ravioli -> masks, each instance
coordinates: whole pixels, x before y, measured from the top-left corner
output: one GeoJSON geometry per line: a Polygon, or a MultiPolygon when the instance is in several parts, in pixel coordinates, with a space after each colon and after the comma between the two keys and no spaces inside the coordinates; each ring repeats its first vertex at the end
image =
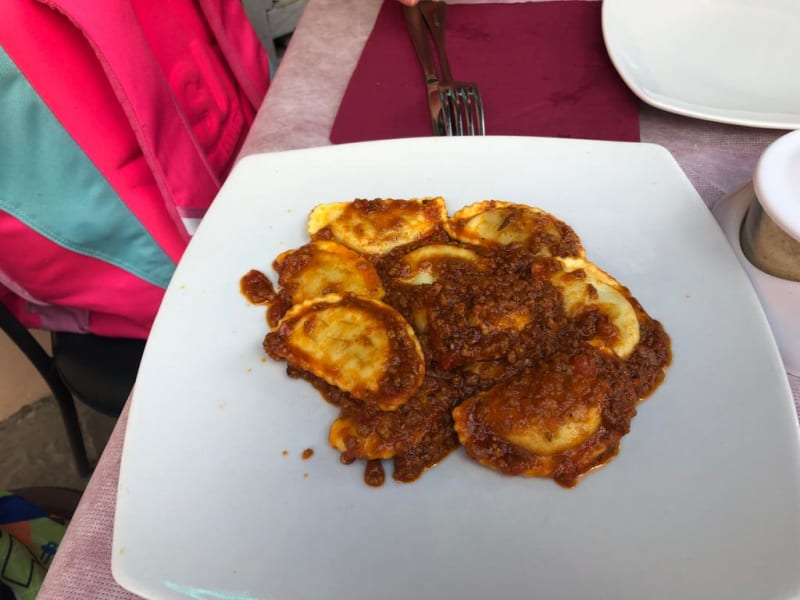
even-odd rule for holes
{"type": "Polygon", "coordinates": [[[584,256],[584,250],[576,233],[565,223],[544,210],[530,206],[494,200],[489,200],[472,204],[456,212],[445,224],[445,229],[451,237],[462,242],[481,246],[492,247],[524,246],[529,248],[539,256],[584,256]]]}
{"type": "Polygon", "coordinates": [[[629,356],[640,339],[640,330],[637,312],[629,298],[629,292],[612,277],[589,261],[578,258],[556,258],[562,268],[552,276],[551,281],[562,293],[564,307],[568,314],[574,317],[586,310],[594,308],[607,317],[614,329],[610,331],[598,333],[589,343],[603,350],[612,352],[622,358],[629,356]]]}
{"type": "Polygon", "coordinates": [[[437,281],[444,264],[461,263],[466,267],[482,271],[486,269],[487,262],[473,250],[457,246],[435,243],[420,247],[403,256],[399,261],[405,271],[396,280],[412,285],[429,285],[437,281]]]}
{"type": "Polygon", "coordinates": [[[444,420],[451,428],[452,422],[450,415],[454,394],[445,384],[427,376],[421,387],[404,405],[393,411],[378,410],[359,402],[353,402],[343,397],[339,404],[341,412],[338,418],[332,423],[329,434],[329,443],[341,452],[343,461],[347,462],[357,459],[387,459],[404,454],[416,446],[444,420]]]}
{"type": "Polygon", "coordinates": [[[481,464],[508,474],[528,476],[552,477],[560,464],[569,462],[577,451],[593,456],[599,456],[608,449],[603,436],[597,436],[602,424],[602,414],[609,397],[609,384],[594,373],[587,375],[576,371],[564,356],[550,363],[541,364],[534,369],[526,369],[517,376],[490,389],[469,398],[454,410],[455,429],[467,453],[481,464]]]}
{"type": "Polygon", "coordinates": [[[395,309],[377,300],[332,294],[302,302],[292,307],[279,322],[276,330],[267,334],[264,343],[265,351],[276,360],[284,359],[293,367],[307,371],[348,393],[358,400],[384,410],[394,410],[406,402],[422,383],[425,372],[424,357],[414,331],[395,309]]]}
{"type": "Polygon", "coordinates": [[[384,255],[396,247],[425,238],[441,227],[447,217],[447,211],[443,197],[406,200],[390,199],[363,200],[319,205],[312,210],[308,219],[307,230],[312,240],[325,239],[332,239],[364,255],[384,255]]]}
{"type": "Polygon", "coordinates": [[[384,291],[379,277],[372,264],[356,252],[336,242],[319,239],[297,249],[285,252],[279,255],[274,262],[274,268],[279,274],[279,283],[282,287],[281,292],[288,295],[292,304],[297,304],[306,300],[332,293],[343,294],[348,293],[364,297],[378,299],[383,297],[384,291]]]}

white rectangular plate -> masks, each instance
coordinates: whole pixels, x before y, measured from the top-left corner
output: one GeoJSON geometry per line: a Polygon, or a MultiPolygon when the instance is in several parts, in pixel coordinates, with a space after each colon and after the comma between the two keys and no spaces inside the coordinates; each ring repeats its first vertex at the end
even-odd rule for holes
{"type": "Polygon", "coordinates": [[[375,599],[487,598],[740,599],[788,598],[800,590],[800,487],[797,419],[779,355],[754,292],[715,221],[670,155],[660,146],[571,140],[487,137],[395,140],[253,156],[237,165],[191,243],[171,282],[147,346],[132,403],[121,470],[113,550],[113,574],[123,586],[148,598],[172,598],[318,600],[322,598],[375,599]],[[239,292],[239,277],[252,267],[267,271],[278,252],[306,243],[305,218],[313,205],[362,197],[414,197],[443,194],[451,212],[472,201],[492,198],[540,206],[570,223],[581,237],[589,257],[624,283],[673,337],[674,362],[662,387],[642,404],[617,458],[568,491],[549,480],[505,477],[471,462],[460,449],[412,485],[389,481],[377,490],[363,484],[361,466],[343,466],[325,440],[335,411],[306,382],[288,379],[284,366],[265,359],[260,343],[266,331],[263,308],[249,306],[239,292]],[[299,458],[308,446],[316,451],[310,460],[299,458]]]}
{"type": "Polygon", "coordinates": [[[610,57],[625,82],[645,102],[671,112],[720,122],[769,128],[792,129],[800,127],[800,35],[800,3],[794,0],[605,0],[602,9],[603,34],[610,57]]]}

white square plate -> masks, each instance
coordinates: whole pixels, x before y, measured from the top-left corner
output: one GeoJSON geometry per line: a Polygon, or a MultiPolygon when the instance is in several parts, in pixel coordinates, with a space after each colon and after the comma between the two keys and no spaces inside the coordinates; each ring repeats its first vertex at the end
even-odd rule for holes
{"type": "Polygon", "coordinates": [[[800,128],[800,33],[800,3],[793,0],[604,0],[602,10],[603,34],[611,60],[626,83],[643,101],[667,111],[724,123],[784,129],[800,128]]]}
{"type": "Polygon", "coordinates": [[[393,140],[247,157],[235,168],[192,241],[172,280],[148,343],[133,398],[121,469],[113,551],[113,573],[122,586],[148,598],[319,600],[323,598],[374,599],[634,599],[784,599],[800,592],[800,483],[797,418],[778,352],[755,294],[715,221],[671,156],[660,146],[558,139],[486,137],[393,140]],[[443,194],[451,213],[466,203],[492,198],[538,205],[570,223],[579,234],[589,257],[624,283],[672,336],[674,360],[663,386],[642,404],[617,458],[569,491],[546,479],[508,478],[475,464],[460,449],[412,485],[388,482],[376,490],[364,485],[360,466],[343,466],[325,440],[334,412],[307,383],[287,378],[284,365],[265,359],[260,343],[266,331],[263,308],[248,305],[237,289],[240,276],[253,267],[268,272],[277,253],[306,242],[305,219],[312,205],[361,197],[410,197],[443,194]],[[299,458],[307,446],[316,450],[311,460],[299,458]]]}

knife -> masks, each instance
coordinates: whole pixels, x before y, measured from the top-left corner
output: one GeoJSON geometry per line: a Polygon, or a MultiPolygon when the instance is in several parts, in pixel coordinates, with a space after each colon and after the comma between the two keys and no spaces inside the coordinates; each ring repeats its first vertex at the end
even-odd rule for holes
{"type": "Polygon", "coordinates": [[[418,4],[422,17],[431,35],[438,54],[438,59],[441,70],[441,76],[440,83],[453,83],[453,78],[450,69],[446,51],[445,38],[445,24],[447,5],[444,1],[421,0],[418,4]]]}
{"type": "Polygon", "coordinates": [[[428,103],[434,135],[445,135],[442,117],[442,105],[439,90],[439,78],[428,38],[428,30],[418,6],[403,6],[404,13],[411,40],[424,73],[427,92],[428,103]]]}

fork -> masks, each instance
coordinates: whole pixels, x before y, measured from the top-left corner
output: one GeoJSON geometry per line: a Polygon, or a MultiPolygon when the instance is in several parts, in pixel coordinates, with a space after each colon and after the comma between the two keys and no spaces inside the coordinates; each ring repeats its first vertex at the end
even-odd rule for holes
{"type": "Polygon", "coordinates": [[[452,75],[446,51],[445,30],[446,2],[424,0],[417,5],[431,34],[437,51],[442,76],[439,81],[439,92],[442,106],[444,130],[446,136],[485,135],[485,121],[483,104],[478,87],[475,83],[455,81],[452,75]]]}

